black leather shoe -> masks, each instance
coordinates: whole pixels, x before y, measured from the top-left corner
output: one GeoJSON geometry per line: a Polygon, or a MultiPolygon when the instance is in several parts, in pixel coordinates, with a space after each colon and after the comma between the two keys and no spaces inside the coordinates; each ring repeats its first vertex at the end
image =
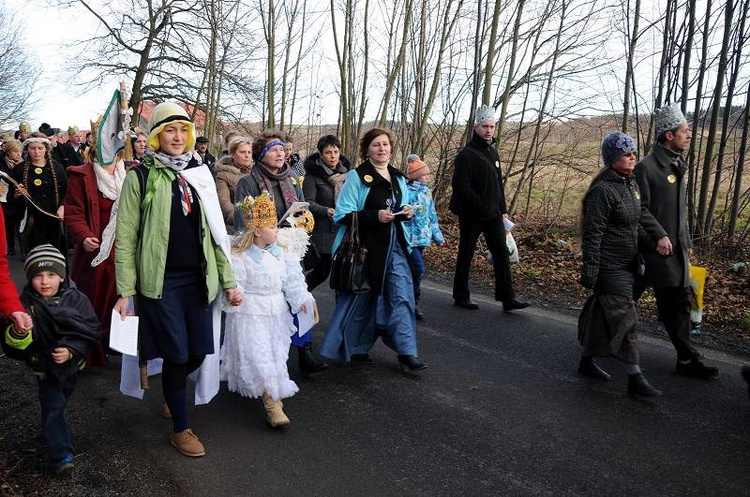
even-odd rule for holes
{"type": "Polygon", "coordinates": [[[362,353],[364,354],[352,354],[351,357],[351,361],[356,363],[363,364],[374,364],[374,361],[371,356],[367,353],[362,353]]]}
{"type": "Polygon", "coordinates": [[[325,370],[328,368],[328,364],[323,361],[316,360],[312,352],[312,348],[310,343],[306,343],[302,348],[298,348],[298,363],[300,371],[305,374],[311,374],[320,372],[325,370]]]}
{"type": "Polygon", "coordinates": [[[420,321],[424,319],[424,315],[418,306],[416,307],[415,308],[415,316],[416,320],[420,321]]]}
{"type": "Polygon", "coordinates": [[[456,306],[464,309],[475,310],[479,309],[479,305],[469,299],[463,299],[461,300],[454,300],[454,305],[456,306]]]}
{"type": "Polygon", "coordinates": [[[695,358],[686,364],[677,360],[676,367],[676,373],[682,375],[694,378],[707,379],[712,379],[719,376],[719,370],[715,367],[705,366],[699,359],[695,358]]]}
{"type": "Polygon", "coordinates": [[[652,396],[661,396],[663,392],[651,386],[641,372],[636,374],[628,375],[628,395],[632,397],[639,396],[647,397],[652,396]]]}
{"type": "Polygon", "coordinates": [[[743,378],[748,384],[748,393],[750,396],[750,366],[744,366],[741,373],[743,378]]]}
{"type": "Polygon", "coordinates": [[[403,372],[409,371],[414,372],[421,371],[429,367],[418,358],[418,357],[410,355],[398,355],[398,360],[401,365],[401,368],[403,372]]]}
{"type": "Polygon", "coordinates": [[[510,312],[514,310],[518,310],[526,308],[530,306],[530,302],[520,300],[516,298],[510,300],[503,303],[503,309],[505,313],[510,312]]]}
{"type": "Polygon", "coordinates": [[[589,357],[582,357],[579,363],[578,369],[578,373],[583,376],[603,381],[610,381],[612,376],[600,368],[593,358],[589,357]]]}

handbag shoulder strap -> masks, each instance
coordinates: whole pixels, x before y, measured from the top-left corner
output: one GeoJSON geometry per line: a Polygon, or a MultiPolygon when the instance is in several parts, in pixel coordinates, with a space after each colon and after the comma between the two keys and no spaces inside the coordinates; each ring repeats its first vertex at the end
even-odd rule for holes
{"type": "Polygon", "coordinates": [[[358,217],[358,213],[356,211],[352,214],[351,237],[354,244],[358,245],[360,244],[359,233],[358,217]]]}

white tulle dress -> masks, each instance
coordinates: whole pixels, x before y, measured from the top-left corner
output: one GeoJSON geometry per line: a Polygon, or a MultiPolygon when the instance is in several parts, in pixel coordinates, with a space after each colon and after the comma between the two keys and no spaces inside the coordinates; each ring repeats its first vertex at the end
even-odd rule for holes
{"type": "Polygon", "coordinates": [[[293,396],[298,390],[296,383],[289,379],[287,363],[292,334],[296,332],[291,312],[297,313],[304,302],[312,298],[307,289],[302,269],[298,257],[288,254],[275,245],[263,250],[254,245],[240,254],[232,253],[231,260],[238,286],[245,293],[242,306],[232,307],[224,300],[222,308],[226,313],[225,339],[222,349],[221,379],[228,382],[229,390],[254,399],[267,393],[276,400],[293,396]]]}

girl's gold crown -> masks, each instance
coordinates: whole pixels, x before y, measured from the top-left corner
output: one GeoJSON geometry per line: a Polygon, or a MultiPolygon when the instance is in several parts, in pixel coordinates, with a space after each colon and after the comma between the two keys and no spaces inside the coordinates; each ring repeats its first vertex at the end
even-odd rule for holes
{"type": "Polygon", "coordinates": [[[245,230],[258,229],[268,227],[272,227],[277,225],[277,216],[274,201],[270,197],[267,191],[263,191],[262,193],[254,198],[249,196],[234,205],[244,212],[245,222],[245,230]]]}

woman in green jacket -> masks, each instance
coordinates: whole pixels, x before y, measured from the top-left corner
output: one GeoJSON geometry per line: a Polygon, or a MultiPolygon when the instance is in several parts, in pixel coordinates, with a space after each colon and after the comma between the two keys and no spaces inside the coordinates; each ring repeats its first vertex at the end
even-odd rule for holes
{"type": "Polygon", "coordinates": [[[117,289],[120,297],[114,308],[123,316],[127,314],[128,298],[136,295],[139,318],[139,353],[141,361],[163,357],[162,378],[164,397],[173,421],[172,445],[182,454],[193,458],[205,455],[205,448],[188,427],[186,407],[186,377],[201,366],[196,403],[207,402],[218,390],[218,367],[207,368],[207,363],[217,367],[218,339],[217,312],[212,305],[221,290],[233,306],[242,303],[242,293],[238,290],[228,259],[228,240],[212,176],[208,168],[194,159],[191,152],[195,142],[195,128],[184,109],[174,103],[166,102],[156,106],[149,120],[148,154],[143,163],[128,173],[123,186],[118,208],[115,251],[117,289]],[[210,384],[207,391],[201,387],[201,379],[210,384]]]}

